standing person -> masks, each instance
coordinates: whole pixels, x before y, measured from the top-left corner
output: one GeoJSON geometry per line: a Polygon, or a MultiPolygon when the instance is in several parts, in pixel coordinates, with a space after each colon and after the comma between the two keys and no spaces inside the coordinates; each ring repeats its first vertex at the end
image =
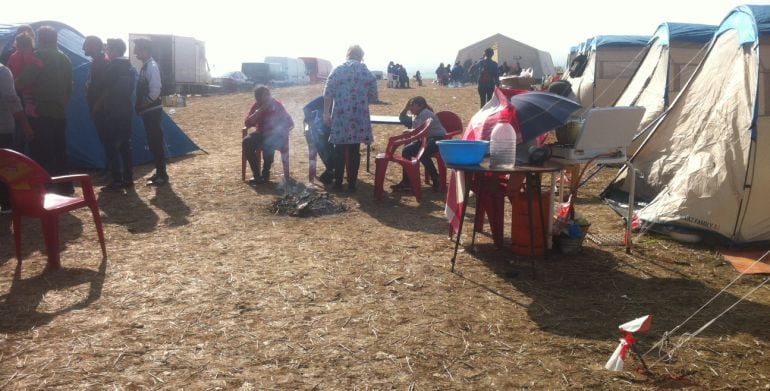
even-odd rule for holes
{"type": "Polygon", "coordinates": [[[491,98],[494,92],[495,87],[499,86],[498,65],[492,58],[494,54],[494,50],[491,47],[484,50],[484,57],[477,65],[479,74],[478,81],[478,91],[480,99],[480,106],[483,107],[491,98]]]}
{"type": "MultiPolygon", "coordinates": [[[[11,51],[7,52],[8,56],[2,63],[7,65],[13,75],[14,79],[19,77],[26,66],[42,67],[42,63],[40,59],[36,57],[34,53],[35,47],[35,33],[31,26],[27,25],[22,25],[17,28],[16,35],[14,39],[14,46],[11,51]]],[[[22,105],[28,118],[37,115],[32,85],[22,89],[17,89],[17,93],[21,99],[22,105]]],[[[28,137],[24,135],[21,128],[17,126],[14,140],[13,149],[22,152],[26,152],[27,142],[28,137]]]]}
{"type": "Polygon", "coordinates": [[[460,87],[463,85],[464,71],[463,67],[461,66],[459,61],[456,61],[451,71],[451,83],[456,87],[460,87]]]}
{"type": "Polygon", "coordinates": [[[348,184],[348,192],[355,192],[360,160],[360,143],[372,144],[373,136],[368,105],[378,101],[378,94],[376,80],[363,62],[364,52],[360,46],[354,45],[347,50],[346,62],[334,68],[328,78],[323,92],[324,100],[324,123],[331,128],[330,141],[334,146],[334,173],[335,177],[333,189],[337,191],[341,191],[347,156],[348,184]]]}
{"type": "MultiPolygon", "coordinates": [[[[242,142],[243,155],[247,160],[254,176],[248,183],[253,185],[270,181],[270,171],[274,158],[275,151],[287,145],[289,141],[289,133],[294,126],[293,120],[282,104],[271,96],[270,90],[264,86],[257,86],[254,90],[255,102],[250,109],[244,122],[246,128],[255,127],[255,131],[245,137],[242,142]],[[256,150],[262,150],[263,162],[261,174],[257,171],[258,164],[256,150]]],[[[284,180],[288,180],[288,167],[283,167],[285,175],[284,180]]]]}
{"type": "MultiPolygon", "coordinates": [[[[86,100],[88,105],[92,120],[96,129],[98,137],[104,148],[105,156],[107,155],[107,143],[106,139],[108,131],[105,118],[104,112],[95,108],[96,100],[103,94],[104,74],[108,64],[108,59],[104,49],[103,41],[98,36],[86,36],[82,49],[87,56],[92,58],[91,66],[85,81],[86,100]]],[[[109,170],[109,160],[107,160],[107,167],[104,167],[106,174],[109,170]]]]}
{"type": "MultiPolygon", "coordinates": [[[[0,58],[0,63],[4,64],[10,69],[13,75],[14,69],[11,65],[13,61],[11,60],[11,56],[17,51],[18,47],[14,45],[11,49],[7,51],[3,51],[2,55],[0,58]]],[[[27,35],[31,37],[34,43],[35,38],[35,34],[34,29],[29,25],[25,24],[17,27],[14,39],[20,35],[27,35]]]]}
{"type": "MultiPolygon", "coordinates": [[[[50,175],[55,176],[66,175],[68,171],[66,133],[67,119],[66,115],[69,101],[72,94],[72,65],[68,57],[57,48],[58,33],[52,26],[42,26],[37,31],[39,47],[34,54],[42,61],[42,67],[27,66],[22,73],[16,80],[16,87],[22,89],[32,85],[34,93],[34,99],[38,116],[29,118],[30,125],[34,131],[34,137],[30,143],[30,157],[37,162],[47,170],[50,175]]],[[[51,188],[55,192],[68,195],[74,193],[74,187],[70,181],[51,188]]]]}
{"type": "MultiPolygon", "coordinates": [[[[0,148],[12,148],[14,141],[14,134],[17,126],[23,129],[24,133],[28,138],[32,137],[33,132],[31,127],[27,120],[20,100],[14,88],[14,80],[11,72],[6,66],[0,63],[0,148]]],[[[7,187],[4,183],[0,183],[0,212],[5,212],[11,209],[10,196],[7,187]]]]}
{"type": "MultiPolygon", "coordinates": [[[[9,57],[9,61],[8,67],[15,78],[19,78],[27,66],[39,68],[42,67],[42,62],[34,53],[35,48],[34,43],[34,37],[28,34],[24,33],[16,36],[15,41],[15,52],[9,57]]],[[[22,104],[28,117],[38,117],[34,98],[34,89],[32,85],[28,85],[22,89],[18,89],[17,92],[21,98],[22,104]]]]}
{"type": "MultiPolygon", "coordinates": [[[[439,150],[436,141],[443,139],[446,135],[446,130],[427,102],[425,98],[421,96],[417,96],[408,100],[405,106],[402,110],[399,116],[400,121],[409,129],[416,129],[429,119],[431,120],[427,142],[424,152],[420,159],[431,179],[433,190],[439,190],[440,186],[440,181],[439,174],[432,160],[431,156],[439,150]]],[[[421,140],[417,140],[405,146],[402,151],[402,156],[407,159],[410,159],[417,155],[422,145],[421,140]]],[[[411,185],[406,170],[403,170],[401,182],[391,187],[396,191],[411,191],[411,185]]]]}
{"type": "Polygon", "coordinates": [[[111,175],[111,182],[101,190],[105,191],[120,191],[133,188],[133,167],[131,143],[133,110],[132,96],[136,79],[136,73],[128,58],[124,56],[126,52],[126,43],[121,39],[107,39],[107,54],[109,62],[104,72],[102,93],[95,102],[95,111],[99,112],[103,117],[105,128],[105,146],[107,162],[111,175]]]}
{"type": "Polygon", "coordinates": [[[147,181],[147,185],[160,186],[165,185],[169,179],[166,168],[165,147],[162,124],[162,116],[163,112],[161,98],[161,92],[162,82],[159,68],[152,56],[152,40],[144,38],[134,39],[134,56],[144,63],[139,74],[136,90],[136,97],[135,108],[136,112],[142,119],[146,131],[148,146],[153,157],[155,166],[155,172],[147,181]]]}

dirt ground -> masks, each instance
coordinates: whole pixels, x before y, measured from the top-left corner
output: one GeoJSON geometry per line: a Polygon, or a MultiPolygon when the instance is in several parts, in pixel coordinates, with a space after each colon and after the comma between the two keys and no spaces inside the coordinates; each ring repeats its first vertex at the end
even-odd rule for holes
{"type": "MultiPolygon", "coordinates": [[[[650,375],[642,374],[637,358],[629,358],[625,372],[609,372],[602,368],[617,344],[617,325],[646,314],[654,315],[653,328],[636,342],[642,352],[688,317],[738,275],[712,247],[681,244],[650,234],[638,238],[633,253],[588,242],[577,255],[552,254],[535,260],[534,276],[528,258],[495,248],[488,233],[477,236],[477,252],[462,251],[454,274],[449,269],[453,246],[447,237],[443,195],[426,188],[422,205],[409,195],[388,193],[382,202],[373,201],[373,177],[362,162],[358,193],[334,195],[349,211],[320,217],[300,218],[270,214],[269,207],[281,195],[278,158],[273,183],[251,188],[240,180],[240,127],[253,98],[248,92],[230,95],[188,98],[187,107],[174,109],[173,118],[206,153],[196,153],[170,162],[171,185],[158,189],[142,186],[152,167],[138,167],[136,192],[99,195],[109,257],[102,261],[91,217],[83,209],[61,219],[62,271],[47,272],[38,222],[24,220],[22,265],[14,260],[9,215],[0,215],[0,389],[320,389],[714,389],[770,389],[770,288],[761,288],[675,352],[674,360],[656,362],[650,375]]],[[[380,83],[381,104],[371,106],[373,114],[397,114],[410,96],[424,95],[435,110],[455,110],[466,124],[478,106],[475,87],[388,89],[380,83]]],[[[301,107],[323,91],[319,85],[274,90],[298,124],[291,136],[291,173],[300,183],[307,178],[307,148],[301,129],[301,107]]],[[[592,221],[591,232],[620,233],[622,220],[596,197],[613,175],[608,169],[582,189],[576,208],[592,221]]],[[[758,284],[763,277],[746,275],[676,333],[693,332],[758,284]]],[[[383,125],[375,127],[375,154],[401,129],[383,125]]],[[[396,180],[400,171],[390,168],[386,188],[396,180]]],[[[645,356],[648,365],[658,360],[657,351],[645,356]]]]}

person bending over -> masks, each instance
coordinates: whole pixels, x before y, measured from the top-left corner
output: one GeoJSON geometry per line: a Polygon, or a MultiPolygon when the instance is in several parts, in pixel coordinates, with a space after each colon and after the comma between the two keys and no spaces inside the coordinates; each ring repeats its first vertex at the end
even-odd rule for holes
{"type": "MultiPolygon", "coordinates": [[[[423,154],[420,159],[431,179],[432,186],[433,190],[438,190],[440,186],[439,174],[431,158],[434,153],[438,151],[438,147],[436,141],[443,139],[447,133],[445,129],[431,107],[427,103],[424,97],[420,96],[416,96],[408,100],[399,117],[400,121],[408,128],[413,129],[417,128],[423,124],[428,118],[432,120],[429,130],[426,147],[423,154]]],[[[402,151],[402,157],[410,159],[417,155],[421,147],[421,140],[417,140],[405,146],[402,151]]],[[[402,174],[402,181],[392,187],[394,191],[411,191],[411,186],[405,169],[402,174]]]]}
{"type": "Polygon", "coordinates": [[[251,185],[270,181],[270,169],[273,163],[275,150],[280,149],[288,144],[289,133],[294,126],[294,122],[282,104],[271,96],[270,90],[264,86],[257,86],[254,90],[255,102],[250,109],[244,122],[246,128],[254,127],[256,130],[245,137],[242,142],[243,154],[248,162],[254,177],[248,182],[251,185]],[[262,150],[263,164],[261,172],[258,172],[259,163],[257,159],[257,150],[262,150]]]}

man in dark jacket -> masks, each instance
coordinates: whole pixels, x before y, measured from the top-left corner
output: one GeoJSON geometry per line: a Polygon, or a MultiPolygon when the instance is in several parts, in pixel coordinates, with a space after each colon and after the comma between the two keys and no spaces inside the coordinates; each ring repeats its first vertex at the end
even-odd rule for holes
{"type": "Polygon", "coordinates": [[[495,87],[499,86],[498,65],[492,58],[494,51],[491,47],[484,50],[484,58],[477,65],[479,74],[478,83],[478,91],[480,99],[480,106],[483,107],[491,98],[493,96],[495,87]]]}
{"type": "Polygon", "coordinates": [[[95,104],[99,96],[102,94],[104,86],[104,74],[109,61],[104,51],[104,45],[101,39],[96,36],[87,36],[82,47],[85,54],[93,59],[86,80],[85,85],[86,97],[92,120],[97,131],[97,135],[105,148],[105,154],[107,153],[106,148],[106,135],[108,130],[103,113],[95,109],[95,104]]]}
{"type": "MultiPolygon", "coordinates": [[[[34,137],[30,143],[30,152],[32,159],[39,163],[52,176],[68,175],[67,145],[66,141],[67,109],[73,89],[72,80],[72,65],[68,57],[57,48],[58,32],[51,26],[42,26],[37,31],[39,47],[34,54],[41,60],[42,66],[27,66],[20,76],[16,77],[16,89],[23,89],[32,85],[38,116],[28,119],[34,132],[34,137]]],[[[74,188],[71,182],[50,185],[50,191],[68,195],[74,193],[74,188]]]]}
{"type": "Polygon", "coordinates": [[[148,147],[153,155],[156,171],[147,181],[147,185],[161,186],[166,184],[169,178],[166,170],[165,151],[162,123],[162,117],[163,111],[161,99],[161,90],[162,84],[160,72],[158,65],[152,57],[152,41],[145,38],[134,39],[134,54],[143,64],[139,74],[136,97],[135,110],[142,118],[147,136],[148,147]]]}
{"type": "Polygon", "coordinates": [[[126,43],[121,39],[107,39],[107,54],[110,61],[105,70],[103,82],[103,91],[96,104],[96,110],[102,114],[107,128],[105,140],[105,148],[112,179],[111,183],[104,187],[102,191],[120,191],[133,188],[133,169],[131,143],[133,108],[131,99],[134,89],[136,74],[128,58],[124,57],[126,50],[126,43]]]}

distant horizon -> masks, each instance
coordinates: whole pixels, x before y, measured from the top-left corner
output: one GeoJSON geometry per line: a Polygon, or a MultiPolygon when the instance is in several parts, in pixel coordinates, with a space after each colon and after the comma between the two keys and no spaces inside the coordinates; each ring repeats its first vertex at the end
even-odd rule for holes
{"type": "Polygon", "coordinates": [[[429,10],[429,14],[422,16],[422,11],[415,11],[415,3],[404,0],[391,0],[387,5],[374,8],[355,7],[342,0],[327,0],[322,8],[307,0],[246,5],[225,3],[214,7],[184,7],[183,13],[179,3],[136,0],[121,9],[118,17],[94,17],[84,10],[93,6],[90,2],[79,1],[67,2],[39,0],[32,6],[6,7],[1,23],[24,23],[49,20],[65,23],[85,35],[95,35],[103,38],[128,38],[129,33],[168,34],[189,37],[205,42],[206,55],[212,75],[238,70],[242,62],[258,62],[268,56],[303,57],[317,57],[329,60],[336,66],[344,61],[347,48],[354,43],[364,48],[364,60],[371,70],[384,71],[390,60],[404,64],[410,74],[419,69],[425,78],[432,78],[439,63],[454,60],[460,50],[495,34],[501,34],[550,54],[555,66],[565,67],[569,48],[597,35],[651,35],[662,22],[676,22],[718,25],[731,10],[746,2],[735,0],[714,0],[707,2],[688,0],[675,2],[660,0],[619,4],[614,0],[586,0],[580,3],[558,1],[531,9],[516,6],[500,7],[500,19],[478,24],[472,13],[461,12],[442,1],[426,0],[420,3],[419,10],[429,10]],[[405,25],[414,25],[417,20],[439,24],[450,20],[463,27],[432,29],[430,35],[405,25]],[[391,9],[404,10],[404,23],[391,19],[391,9]]]}

